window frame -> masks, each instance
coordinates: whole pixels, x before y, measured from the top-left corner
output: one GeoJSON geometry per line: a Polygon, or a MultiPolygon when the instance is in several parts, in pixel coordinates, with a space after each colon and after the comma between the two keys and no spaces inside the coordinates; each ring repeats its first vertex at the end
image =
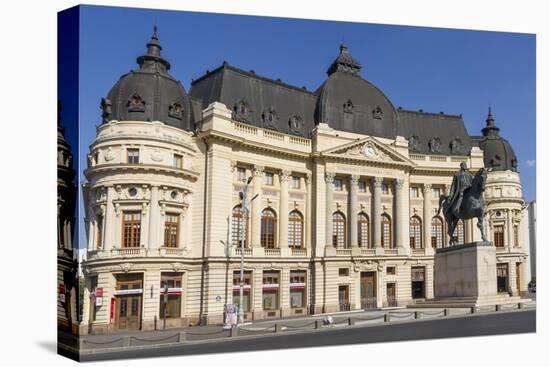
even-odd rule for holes
{"type": "Polygon", "coordinates": [[[261,215],[261,226],[260,239],[261,247],[271,249],[277,248],[277,214],[273,209],[268,207],[263,209],[261,215]],[[271,234],[266,231],[270,228],[272,228],[273,233],[271,234]],[[269,213],[272,215],[265,215],[269,213]]]}
{"type": "Polygon", "coordinates": [[[142,212],[138,210],[122,210],[122,233],[121,248],[137,248],[141,247],[142,217],[142,212]],[[139,220],[127,220],[125,215],[139,215],[139,220]],[[127,227],[130,229],[127,232],[127,227]],[[127,245],[128,242],[132,245],[127,245]],[[126,236],[129,234],[129,237],[126,236]]]}
{"type": "Polygon", "coordinates": [[[431,244],[432,248],[440,248],[444,247],[444,224],[442,219],[437,216],[433,216],[431,222],[431,244]],[[434,222],[438,223],[434,225],[434,222]]]}
{"type": "Polygon", "coordinates": [[[335,248],[347,248],[347,240],[346,236],[347,228],[346,218],[344,214],[340,211],[335,211],[332,216],[332,222],[333,228],[332,235],[333,239],[332,243],[335,248]],[[339,246],[340,242],[343,245],[339,246]]]}
{"type": "Polygon", "coordinates": [[[127,155],[126,153],[127,160],[126,163],[129,164],[140,164],[140,149],[138,148],[127,148],[126,151],[127,155]]]}
{"type": "Polygon", "coordinates": [[[288,246],[292,248],[304,248],[304,220],[303,216],[299,210],[295,209],[289,213],[288,222],[288,246]],[[297,215],[297,217],[293,217],[293,214],[297,215]],[[299,244],[297,245],[297,241],[299,244]]]}
{"type": "Polygon", "coordinates": [[[422,232],[422,222],[421,218],[416,215],[410,217],[409,224],[409,244],[411,249],[423,249],[422,232]]]}
{"type": "MultiPolygon", "coordinates": [[[[241,248],[241,230],[243,223],[243,214],[244,216],[241,203],[233,207],[231,216],[232,220],[231,224],[232,234],[232,242],[234,246],[241,248]],[[235,211],[238,210],[238,213],[235,211]]],[[[244,222],[245,220],[244,231],[244,241],[243,248],[249,248],[249,237],[248,239],[249,226],[248,215],[245,215],[244,222]]]]}
{"type": "Polygon", "coordinates": [[[392,223],[391,218],[385,213],[381,215],[380,227],[381,225],[380,231],[381,229],[380,235],[381,233],[381,244],[382,248],[392,249],[395,248],[395,247],[392,240],[392,223]],[[388,225],[387,231],[384,225],[388,225]]]}
{"type": "Polygon", "coordinates": [[[493,238],[494,246],[498,248],[502,248],[505,247],[504,235],[505,225],[503,224],[495,224],[493,227],[493,238]],[[497,233],[497,229],[499,230],[497,233]]]}
{"type": "Polygon", "coordinates": [[[361,248],[372,248],[372,243],[370,233],[370,221],[368,216],[365,212],[360,212],[357,216],[357,232],[358,246],[361,248]]]}
{"type": "Polygon", "coordinates": [[[173,212],[168,212],[165,214],[164,229],[164,247],[171,248],[179,248],[180,222],[180,214],[173,212]],[[173,245],[167,240],[175,238],[175,244],[173,245]],[[169,217],[175,217],[177,221],[168,221],[169,217]],[[173,234],[171,230],[175,227],[175,234],[173,234]]]}
{"type": "Polygon", "coordinates": [[[182,154],[174,153],[173,156],[173,166],[174,168],[183,169],[183,156],[182,154]]]}

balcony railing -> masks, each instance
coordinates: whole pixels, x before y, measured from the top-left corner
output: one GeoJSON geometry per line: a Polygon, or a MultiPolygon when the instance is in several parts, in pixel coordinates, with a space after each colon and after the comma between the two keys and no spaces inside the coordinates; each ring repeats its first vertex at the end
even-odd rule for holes
{"type": "Polygon", "coordinates": [[[423,248],[412,248],[411,251],[412,255],[415,256],[421,256],[425,255],[425,249],[423,248]]]}
{"type": "Polygon", "coordinates": [[[352,250],[350,249],[337,248],[336,251],[336,255],[343,256],[351,256],[352,252],[352,250]]]}
{"type": "MultiPolygon", "coordinates": [[[[250,248],[244,248],[244,256],[252,256],[252,249],[250,248]]],[[[234,254],[236,255],[234,256],[241,256],[241,248],[235,248],[234,254]]]]}
{"type": "Polygon", "coordinates": [[[368,256],[374,256],[375,254],[375,249],[371,248],[361,248],[361,255],[368,256]]]}
{"type": "Polygon", "coordinates": [[[144,247],[128,247],[126,248],[113,248],[111,249],[111,253],[116,256],[145,256],[147,253],[147,249],[144,247]]]}
{"type": "Polygon", "coordinates": [[[281,254],[281,252],[279,248],[265,248],[264,251],[265,256],[280,256],[281,254]]]}
{"type": "Polygon", "coordinates": [[[385,252],[384,250],[385,255],[389,256],[396,255],[398,254],[398,250],[395,248],[385,248],[385,252]]]}
{"type": "Polygon", "coordinates": [[[159,255],[162,256],[182,256],[184,253],[184,249],[182,248],[164,247],[162,247],[158,249],[159,251],[159,255]]]}
{"type": "Polygon", "coordinates": [[[307,256],[307,250],[304,248],[291,248],[291,255],[294,256],[307,256]]]}

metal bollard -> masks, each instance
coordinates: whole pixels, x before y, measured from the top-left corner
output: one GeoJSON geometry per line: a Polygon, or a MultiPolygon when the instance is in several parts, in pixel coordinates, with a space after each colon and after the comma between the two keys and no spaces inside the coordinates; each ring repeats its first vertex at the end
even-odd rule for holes
{"type": "Polygon", "coordinates": [[[275,333],[279,333],[281,330],[281,325],[279,323],[275,323],[275,333]]]}
{"type": "Polygon", "coordinates": [[[449,310],[448,308],[444,308],[443,313],[443,315],[446,316],[444,317],[449,316],[449,310]]]}
{"type": "Polygon", "coordinates": [[[502,310],[502,305],[497,304],[496,306],[495,304],[495,311],[497,311],[497,312],[502,310]]]}
{"type": "Polygon", "coordinates": [[[237,326],[233,326],[230,330],[230,337],[233,337],[238,336],[238,328],[237,326]]]}
{"type": "Polygon", "coordinates": [[[122,346],[125,347],[129,347],[131,344],[131,337],[129,336],[123,336],[122,339],[122,346]]]}
{"type": "Polygon", "coordinates": [[[315,320],[315,329],[320,329],[321,327],[321,321],[319,320],[315,320]]]}
{"type": "Polygon", "coordinates": [[[385,313],[384,316],[384,322],[389,322],[390,320],[390,315],[389,313],[385,313]]]}
{"type": "Polygon", "coordinates": [[[355,324],[354,320],[350,317],[348,317],[348,326],[353,326],[355,324]]]}
{"type": "Polygon", "coordinates": [[[522,302],[518,302],[518,309],[523,309],[524,308],[524,304],[522,302]]]}
{"type": "Polygon", "coordinates": [[[472,306],[470,312],[471,310],[471,312],[473,315],[476,311],[476,307],[474,306],[472,306]]]}
{"type": "Polygon", "coordinates": [[[414,314],[414,319],[420,319],[420,315],[419,311],[415,311],[414,314]]]}
{"type": "Polygon", "coordinates": [[[178,342],[181,343],[185,343],[186,339],[186,332],[184,331],[180,331],[182,332],[179,332],[178,342]]]}

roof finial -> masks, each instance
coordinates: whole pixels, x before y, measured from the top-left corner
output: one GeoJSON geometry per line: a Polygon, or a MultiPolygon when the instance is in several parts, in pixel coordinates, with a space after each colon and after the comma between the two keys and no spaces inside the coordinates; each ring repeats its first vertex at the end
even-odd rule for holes
{"type": "Polygon", "coordinates": [[[167,70],[170,68],[170,64],[165,60],[161,56],[161,50],[162,48],[159,41],[158,36],[158,29],[155,21],[153,29],[153,33],[150,40],[147,44],[147,51],[145,55],[138,57],[137,61],[141,68],[143,68],[145,64],[145,61],[150,60],[155,61],[155,64],[161,64],[165,72],[167,70]]]}
{"type": "Polygon", "coordinates": [[[342,72],[358,76],[361,68],[361,64],[356,60],[351,55],[348,50],[348,47],[343,41],[340,45],[340,52],[337,58],[332,63],[327,71],[327,73],[329,76],[336,72],[342,72]]]}
{"type": "Polygon", "coordinates": [[[155,24],[153,28],[154,32],[153,31],[152,39],[158,40],[157,30],[157,26],[155,21],[155,24]]]}
{"type": "Polygon", "coordinates": [[[482,129],[482,132],[484,136],[498,136],[499,128],[495,126],[493,115],[492,114],[492,110],[490,105],[488,108],[488,114],[486,120],[486,127],[482,129]]]}

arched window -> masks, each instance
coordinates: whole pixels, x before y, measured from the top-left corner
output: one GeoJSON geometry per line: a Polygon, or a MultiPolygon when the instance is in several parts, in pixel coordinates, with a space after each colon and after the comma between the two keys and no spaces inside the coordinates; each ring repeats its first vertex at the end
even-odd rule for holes
{"type": "Polygon", "coordinates": [[[289,247],[299,248],[303,248],[303,217],[298,210],[294,210],[289,213],[288,228],[288,243],[289,247]]]}
{"type": "Polygon", "coordinates": [[[432,218],[431,225],[431,244],[433,248],[442,248],[443,246],[443,221],[438,216],[432,218]]]}
{"type": "MultiPolygon", "coordinates": [[[[232,215],[232,242],[234,246],[241,247],[241,232],[244,221],[243,220],[243,214],[241,209],[241,205],[238,205],[233,208],[232,215]]],[[[246,225],[244,228],[244,247],[248,247],[248,221],[246,221],[246,225]]]]}
{"type": "Polygon", "coordinates": [[[367,248],[371,247],[370,244],[370,234],[369,217],[364,213],[362,212],[358,214],[357,222],[358,240],[358,244],[360,247],[367,248]]]}
{"type": "Polygon", "coordinates": [[[345,247],[346,241],[346,226],[345,217],[342,212],[337,211],[333,215],[333,246],[336,247],[341,248],[345,247]]]}
{"type": "Polygon", "coordinates": [[[393,248],[391,232],[392,232],[391,227],[391,221],[390,217],[386,214],[382,214],[381,219],[381,244],[383,248],[393,248]]]}
{"type": "Polygon", "coordinates": [[[455,229],[454,236],[455,239],[457,244],[463,244],[465,243],[465,239],[464,224],[463,220],[459,220],[455,229]]]}
{"type": "Polygon", "coordinates": [[[422,248],[422,228],[421,219],[417,216],[412,216],[410,219],[409,228],[410,226],[410,247],[414,249],[417,249],[422,248]]]}
{"type": "Polygon", "coordinates": [[[275,248],[276,238],[277,219],[274,210],[267,208],[262,211],[261,224],[261,246],[265,248],[275,248]]]}

